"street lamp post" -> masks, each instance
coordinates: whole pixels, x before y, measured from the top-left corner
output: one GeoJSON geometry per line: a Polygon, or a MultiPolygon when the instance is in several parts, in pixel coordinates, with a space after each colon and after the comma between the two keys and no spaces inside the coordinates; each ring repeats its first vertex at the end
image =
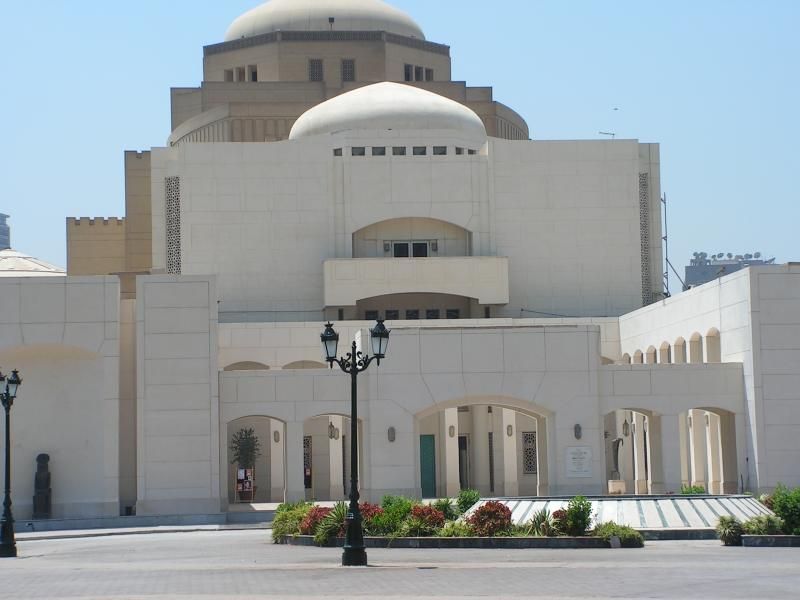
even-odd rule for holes
{"type": "Polygon", "coordinates": [[[358,483],[357,380],[358,374],[366,370],[374,360],[379,366],[381,359],[385,358],[390,331],[385,328],[383,320],[378,320],[375,327],[370,330],[372,349],[372,357],[357,350],[356,341],[352,342],[351,352],[343,357],[337,357],[339,335],[333,328],[333,324],[328,322],[321,337],[326,359],[332,370],[334,363],[351,376],[351,433],[350,437],[351,449],[351,479],[349,499],[350,503],[346,520],[346,531],[342,562],[342,566],[367,566],[367,555],[364,545],[362,519],[358,503],[359,498],[358,483]]]}
{"type": "Polygon", "coordinates": [[[17,557],[17,552],[14,531],[14,521],[11,508],[12,503],[11,498],[10,473],[11,469],[10,458],[11,447],[10,442],[10,410],[17,393],[18,388],[22,381],[17,370],[13,370],[11,375],[7,378],[0,372],[0,386],[5,383],[4,390],[0,387],[0,400],[5,411],[5,491],[2,516],[0,520],[0,557],[17,557]]]}

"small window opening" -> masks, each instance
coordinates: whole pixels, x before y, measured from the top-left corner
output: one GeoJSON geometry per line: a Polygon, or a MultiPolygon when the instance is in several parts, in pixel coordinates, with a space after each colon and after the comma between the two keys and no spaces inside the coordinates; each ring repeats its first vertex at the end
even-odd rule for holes
{"type": "Polygon", "coordinates": [[[355,61],[354,59],[343,59],[341,65],[341,70],[342,82],[353,82],[356,80],[355,61]]]}
{"type": "Polygon", "coordinates": [[[343,153],[342,152],[342,148],[337,148],[333,150],[333,155],[337,157],[341,157],[343,153]]]}
{"type": "Polygon", "coordinates": [[[233,82],[234,80],[234,71],[231,69],[226,69],[224,72],[224,81],[227,82],[233,82]]]}
{"type": "Polygon", "coordinates": [[[434,146],[433,149],[433,154],[441,156],[442,155],[447,155],[447,147],[445,146],[434,146]]]}
{"type": "Polygon", "coordinates": [[[406,154],[406,147],[402,146],[398,147],[393,147],[393,151],[392,152],[394,156],[405,156],[406,154]]]}
{"type": "Polygon", "coordinates": [[[406,242],[397,242],[393,244],[393,256],[397,258],[404,258],[409,257],[409,244],[406,242]]]}
{"type": "Polygon", "coordinates": [[[249,81],[252,82],[258,82],[258,71],[257,66],[253,65],[249,65],[251,66],[248,66],[249,76],[249,81]]]}
{"type": "Polygon", "coordinates": [[[449,319],[460,319],[460,309],[447,309],[446,312],[446,318],[449,319]]]}
{"type": "Polygon", "coordinates": [[[404,81],[409,82],[413,81],[414,70],[413,65],[409,64],[405,64],[404,67],[404,81]]]}
{"type": "Polygon", "coordinates": [[[419,320],[419,310],[417,309],[409,309],[405,311],[405,318],[408,320],[419,320]]]}
{"type": "Polygon", "coordinates": [[[425,80],[428,81],[433,81],[434,79],[434,73],[433,69],[429,68],[425,68],[425,80]]]}
{"type": "Polygon", "coordinates": [[[385,156],[386,154],[386,148],[384,147],[372,147],[372,155],[375,156],[385,156]]]}
{"type": "Polygon", "coordinates": [[[400,314],[399,310],[391,309],[387,309],[385,314],[386,316],[386,320],[399,320],[400,316],[400,314]]]}
{"type": "Polygon", "coordinates": [[[477,151],[472,149],[469,149],[468,152],[469,155],[476,155],[477,153],[477,151]]]}
{"type": "Polygon", "coordinates": [[[419,66],[415,66],[414,70],[415,80],[416,81],[423,81],[424,79],[424,71],[423,67],[419,66]]]}
{"type": "Polygon", "coordinates": [[[315,82],[319,82],[323,81],[324,77],[323,67],[323,63],[322,59],[309,59],[309,81],[315,82]]]}
{"type": "Polygon", "coordinates": [[[417,146],[413,147],[413,155],[416,156],[425,156],[427,153],[427,148],[424,146],[417,146]]]}
{"type": "Polygon", "coordinates": [[[413,257],[428,257],[429,253],[429,244],[426,242],[413,242],[412,247],[413,257]]]}
{"type": "Polygon", "coordinates": [[[365,320],[377,320],[379,317],[379,311],[375,310],[368,310],[366,311],[365,312],[365,320]]]}
{"type": "Polygon", "coordinates": [[[464,153],[464,148],[458,147],[456,147],[455,150],[455,154],[458,155],[463,155],[464,153]]]}
{"type": "Polygon", "coordinates": [[[238,82],[242,82],[246,81],[245,72],[245,68],[243,67],[238,67],[236,70],[236,79],[238,82]]]}
{"type": "Polygon", "coordinates": [[[426,319],[432,320],[441,318],[440,317],[440,310],[438,309],[430,309],[426,310],[426,319]]]}
{"type": "Polygon", "coordinates": [[[352,147],[351,150],[351,155],[354,156],[364,156],[366,155],[366,151],[365,147],[352,147]]]}

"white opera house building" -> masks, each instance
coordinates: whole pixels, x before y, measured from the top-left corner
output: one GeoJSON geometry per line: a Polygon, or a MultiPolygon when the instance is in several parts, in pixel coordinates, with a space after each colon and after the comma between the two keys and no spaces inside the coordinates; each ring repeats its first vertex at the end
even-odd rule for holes
{"type": "Polygon", "coordinates": [[[768,490],[780,482],[800,484],[800,264],[752,267],[672,297],[664,295],[659,146],[634,140],[534,141],[522,116],[493,98],[493,89],[451,80],[450,47],[428,40],[412,18],[379,0],[271,0],[236,19],[221,42],[204,47],[204,78],[199,87],[171,89],[172,130],[165,146],[125,154],[125,218],[68,218],[68,273],[0,277],[0,370],[18,369],[24,381],[13,409],[13,494],[17,519],[31,518],[36,455],[50,454],[54,517],[221,513],[240,500],[229,450],[231,435],[252,427],[263,448],[255,468],[253,503],[344,499],[350,462],[359,459],[362,497],[376,502],[387,492],[431,499],[474,487],[485,496],[608,494],[610,479],[629,495],[678,492],[682,484],[703,485],[712,494],[768,490]],[[369,350],[369,329],[380,318],[391,331],[387,357],[359,376],[359,456],[349,452],[350,379],[324,362],[320,336],[328,319],[341,335],[340,354],[354,338],[369,350]]]}

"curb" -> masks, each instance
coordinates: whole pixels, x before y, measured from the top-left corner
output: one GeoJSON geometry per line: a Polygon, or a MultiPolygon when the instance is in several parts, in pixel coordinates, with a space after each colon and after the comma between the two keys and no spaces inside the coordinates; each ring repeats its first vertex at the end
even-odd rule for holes
{"type": "Polygon", "coordinates": [[[42,535],[34,534],[16,534],[16,542],[33,542],[40,541],[110,537],[134,535],[150,535],[166,533],[185,533],[231,531],[264,530],[271,529],[271,524],[206,526],[190,527],[165,527],[149,529],[129,529],[68,531],[48,532],[42,535]]]}

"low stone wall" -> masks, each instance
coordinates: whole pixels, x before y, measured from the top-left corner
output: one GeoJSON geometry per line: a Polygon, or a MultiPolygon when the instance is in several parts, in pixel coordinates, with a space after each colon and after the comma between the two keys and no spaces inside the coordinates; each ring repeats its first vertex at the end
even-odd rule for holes
{"type": "MultiPolygon", "coordinates": [[[[610,548],[609,543],[600,538],[590,537],[495,537],[452,538],[420,537],[403,538],[365,537],[364,542],[366,548],[412,548],[435,549],[525,549],[548,548],[563,549],[610,548]]],[[[283,536],[281,543],[298,546],[316,546],[313,536],[283,536]]],[[[344,538],[338,538],[333,542],[329,543],[325,547],[342,547],[344,543],[344,538]]]]}
{"type": "Polygon", "coordinates": [[[748,547],[800,547],[800,536],[792,535],[742,535],[742,545],[748,547]]]}

